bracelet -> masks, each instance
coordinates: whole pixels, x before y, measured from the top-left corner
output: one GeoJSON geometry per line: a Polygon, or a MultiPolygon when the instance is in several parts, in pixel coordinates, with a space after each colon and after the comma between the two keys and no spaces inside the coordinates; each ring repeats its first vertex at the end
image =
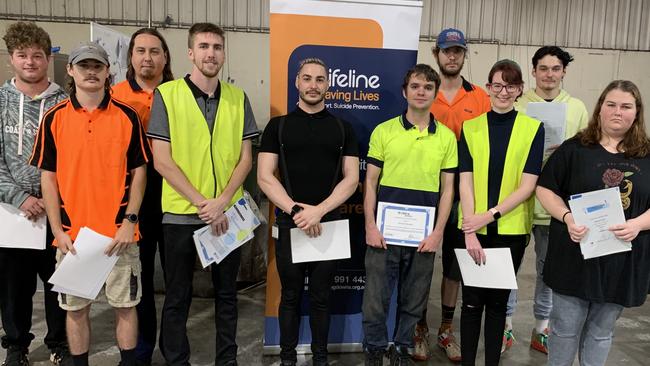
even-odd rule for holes
{"type": "Polygon", "coordinates": [[[562,221],[565,225],[566,224],[565,219],[566,215],[571,213],[571,211],[569,210],[565,212],[562,217],[562,221]]]}

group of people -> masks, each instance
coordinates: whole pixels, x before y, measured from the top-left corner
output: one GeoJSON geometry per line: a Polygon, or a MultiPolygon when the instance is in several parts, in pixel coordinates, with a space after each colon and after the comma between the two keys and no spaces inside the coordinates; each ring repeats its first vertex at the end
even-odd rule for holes
{"type": "MultiPolygon", "coordinates": [[[[407,104],[405,112],[377,125],[370,138],[364,187],[366,281],[362,307],[366,365],[381,365],[386,354],[393,366],[430,358],[427,309],[435,252],[442,248],[441,321],[436,341],[450,360],[474,366],[481,327],[485,336],[485,365],[498,365],[502,352],[512,345],[512,315],[516,302],[516,291],[465,286],[453,249],[464,248],[478,265],[490,260],[483,248],[510,248],[515,271],[519,268],[532,232],[535,240],[537,278],[531,347],[549,355],[549,365],[571,365],[577,353],[582,365],[604,365],[611,343],[615,322],[624,307],[643,305],[650,287],[650,188],[643,178],[645,169],[650,169],[650,144],[644,127],[643,106],[638,88],[630,81],[614,81],[603,91],[590,118],[583,103],[562,90],[562,80],[573,57],[555,45],[539,48],[532,59],[535,87],[525,92],[521,68],[511,60],[500,60],[490,69],[486,91],[460,76],[468,49],[462,31],[448,28],[440,33],[433,54],[441,74],[421,63],[406,72],[401,90],[407,104]],[[609,187],[620,187],[626,223],[609,227],[616,237],[632,243],[632,251],[584,260],[578,244],[588,229],[575,223],[567,202],[571,195],[609,187]],[[375,221],[379,202],[435,207],[435,227],[416,247],[388,244],[375,221]],[[544,148],[544,124],[525,114],[528,102],[566,103],[565,143],[544,148]],[[386,321],[393,288],[398,290],[396,330],[389,338],[386,321]],[[455,338],[452,325],[460,286],[462,293],[460,346],[455,338]]],[[[192,281],[196,256],[192,233],[207,224],[216,236],[227,232],[229,223],[224,211],[243,196],[242,185],[252,166],[252,139],[260,135],[246,92],[217,78],[225,60],[225,32],[211,23],[195,23],[188,33],[188,55],[193,69],[184,78],[173,79],[169,46],[157,30],[143,27],[131,36],[127,80],[111,86],[108,54],[96,43],[85,43],[70,52],[65,90],[46,78],[51,46],[49,35],[34,23],[12,23],[4,36],[15,76],[0,88],[0,202],[18,207],[28,219],[48,218],[46,250],[0,248],[0,301],[7,366],[28,365],[33,297],[38,276],[43,282],[47,332],[45,341],[55,365],[89,365],[91,300],[56,292],[47,281],[64,256],[76,254],[74,242],[82,226],[113,238],[104,253],[120,256],[106,283],[104,294],[115,311],[117,341],[123,366],[150,364],[158,335],[153,285],[156,251],[160,253],[166,289],[158,345],[168,365],[189,365],[190,349],[186,326],[192,298],[192,281]]],[[[321,59],[307,58],[300,62],[294,82],[299,96],[295,110],[270,120],[263,132],[257,171],[258,185],[277,209],[275,257],[281,284],[279,313],[281,365],[296,365],[302,293],[308,276],[313,365],[328,365],[329,303],[336,261],[293,263],[290,230],[297,227],[311,237],[321,236],[324,222],[341,219],[340,206],[358,189],[360,149],[351,124],[325,109],[325,96],[329,86],[328,68],[321,59]]],[[[211,268],[215,299],[215,365],[237,365],[237,276],[241,254],[237,249],[211,268]]]]}

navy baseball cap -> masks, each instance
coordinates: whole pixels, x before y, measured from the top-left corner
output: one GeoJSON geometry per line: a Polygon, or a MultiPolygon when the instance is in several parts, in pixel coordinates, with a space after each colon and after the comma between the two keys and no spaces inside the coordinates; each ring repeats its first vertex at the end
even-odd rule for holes
{"type": "Polygon", "coordinates": [[[441,31],[438,36],[437,41],[437,47],[441,49],[445,49],[456,46],[467,50],[467,44],[463,32],[457,29],[452,28],[448,28],[441,31]]]}

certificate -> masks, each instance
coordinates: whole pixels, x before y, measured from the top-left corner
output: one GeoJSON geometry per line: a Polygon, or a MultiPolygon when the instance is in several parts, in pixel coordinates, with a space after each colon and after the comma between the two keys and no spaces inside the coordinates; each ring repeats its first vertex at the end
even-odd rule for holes
{"type": "Polygon", "coordinates": [[[346,219],[321,223],[322,230],[321,235],[312,238],[306,235],[303,230],[296,228],[290,229],[292,259],[292,263],[298,263],[339,259],[346,259],[351,257],[351,252],[349,230],[349,221],[346,219]]]}
{"type": "Polygon", "coordinates": [[[25,214],[20,210],[8,204],[0,203],[0,247],[30,249],[43,250],[46,246],[46,218],[44,215],[36,221],[32,221],[26,218],[25,214]]]}
{"type": "Polygon", "coordinates": [[[435,207],[408,205],[399,204],[387,202],[379,202],[377,210],[377,225],[387,244],[416,247],[432,232],[434,225],[435,207]]]}
{"type": "Polygon", "coordinates": [[[584,259],[588,259],[631,250],[631,243],[618,239],[608,228],[613,225],[622,224],[626,222],[620,196],[619,187],[609,188],[571,196],[569,202],[574,220],[577,225],[586,226],[588,229],[587,233],[580,242],[580,246],[584,259]]]}
{"type": "Polygon", "coordinates": [[[456,255],[462,275],[463,283],[467,286],[486,288],[509,289],[517,289],[516,277],[510,249],[508,248],[486,248],[484,250],[486,257],[486,264],[477,265],[466,249],[455,249],[456,255]]]}
{"type": "Polygon", "coordinates": [[[567,107],[566,103],[532,102],[526,106],[526,114],[529,116],[539,120],[544,124],[545,139],[544,144],[545,158],[550,155],[549,148],[560,144],[564,141],[565,137],[566,119],[567,107]]]}

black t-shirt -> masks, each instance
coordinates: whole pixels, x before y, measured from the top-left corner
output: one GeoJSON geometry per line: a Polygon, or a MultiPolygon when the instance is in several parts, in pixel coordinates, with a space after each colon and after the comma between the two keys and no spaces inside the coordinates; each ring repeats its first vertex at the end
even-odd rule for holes
{"type": "MultiPolygon", "coordinates": [[[[341,170],[342,164],[336,172],[339,165],[340,147],[343,146],[343,156],[359,156],[358,143],[352,127],[348,122],[340,120],[344,130],[343,134],[335,117],[325,109],[313,114],[309,114],[297,107],[295,110],[286,116],[283,128],[282,139],[291,191],[290,195],[294,201],[315,205],[319,204],[331,194],[335,177],[337,184],[342,178],[341,170]]],[[[278,133],[280,117],[275,117],[270,120],[263,133],[260,151],[277,154],[280,158],[280,143],[278,133]]],[[[280,179],[286,190],[285,173],[280,159],[278,163],[280,170],[280,179]]]]}
{"type": "MultiPolygon", "coordinates": [[[[489,144],[490,148],[488,171],[488,208],[496,206],[499,202],[499,197],[507,149],[511,136],[516,116],[518,112],[514,109],[506,113],[500,114],[496,112],[492,111],[487,112],[489,144]]],[[[532,143],[523,171],[525,173],[539,175],[541,170],[544,148],[544,130],[542,125],[540,124],[532,143]]],[[[462,131],[458,149],[459,159],[459,172],[473,172],[473,160],[471,155],[463,132],[462,131]]],[[[496,221],[487,225],[496,229],[496,221]]]]}
{"type": "MultiPolygon", "coordinates": [[[[544,282],[558,293],[600,303],[606,302],[619,304],[627,307],[640,306],[645,302],[650,284],[650,231],[641,231],[636,239],[632,241],[632,251],[584,260],[581,253],[579,244],[571,241],[565,224],[552,218],[550,226],[549,243],[544,269],[544,282]]],[[[626,219],[638,217],[650,208],[650,156],[643,158],[626,158],[623,153],[612,154],[599,145],[583,146],[576,137],[564,142],[549,158],[539,179],[538,184],[554,192],[566,202],[571,195],[618,186],[621,192],[622,202],[626,219]]]]}

